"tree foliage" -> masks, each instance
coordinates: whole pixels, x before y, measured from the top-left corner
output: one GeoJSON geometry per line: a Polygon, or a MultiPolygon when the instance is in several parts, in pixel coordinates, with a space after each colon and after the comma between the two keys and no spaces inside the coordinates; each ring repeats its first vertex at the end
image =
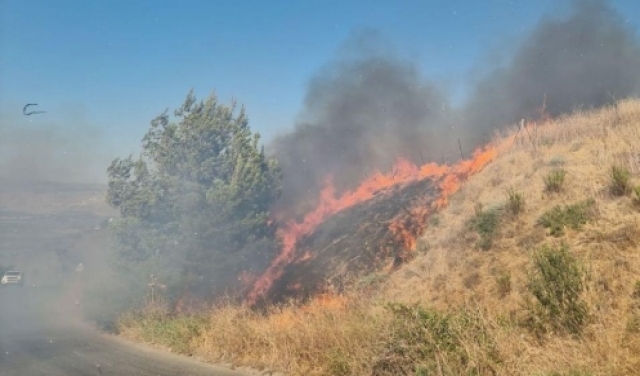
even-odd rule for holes
{"type": "Polygon", "coordinates": [[[195,286],[208,291],[232,285],[242,271],[263,268],[271,257],[274,249],[275,229],[269,220],[269,208],[278,197],[281,189],[281,173],[276,161],[266,159],[264,151],[259,145],[259,134],[252,134],[243,107],[238,112],[235,101],[228,106],[219,103],[215,94],[198,103],[192,91],[171,119],[166,111],[151,122],[151,126],[142,141],[143,150],[139,158],[128,157],[114,160],[108,170],[109,185],[107,199],[109,204],[120,210],[121,216],[112,227],[116,242],[117,259],[122,267],[131,271],[144,267],[166,276],[195,279],[195,286]]]}

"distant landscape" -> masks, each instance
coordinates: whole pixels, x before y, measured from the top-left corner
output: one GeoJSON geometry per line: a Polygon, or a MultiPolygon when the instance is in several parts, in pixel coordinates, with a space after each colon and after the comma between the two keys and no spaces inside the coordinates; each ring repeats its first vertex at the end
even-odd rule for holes
{"type": "Polygon", "coordinates": [[[105,202],[106,187],[98,185],[0,179],[0,265],[17,269],[26,273],[29,284],[44,285],[56,285],[72,274],[79,263],[90,266],[99,260],[96,256],[102,254],[106,257],[105,238],[101,228],[115,213],[105,202]],[[99,239],[99,243],[94,242],[99,239]]]}

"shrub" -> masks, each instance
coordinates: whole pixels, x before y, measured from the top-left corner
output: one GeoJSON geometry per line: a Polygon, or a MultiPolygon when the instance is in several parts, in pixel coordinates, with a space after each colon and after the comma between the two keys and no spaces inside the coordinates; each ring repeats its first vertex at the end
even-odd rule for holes
{"type": "Polygon", "coordinates": [[[550,172],[544,179],[545,187],[546,192],[552,193],[556,192],[556,193],[561,191],[565,180],[566,172],[565,170],[560,168],[561,169],[555,169],[550,172]]]}
{"type": "Polygon", "coordinates": [[[640,279],[638,282],[637,280],[634,286],[634,290],[632,294],[632,297],[640,301],[640,279]]]}
{"type": "Polygon", "coordinates": [[[630,193],[632,189],[630,181],[631,175],[628,169],[618,166],[612,166],[610,174],[611,180],[610,192],[616,196],[622,196],[630,193]]]}
{"type": "Polygon", "coordinates": [[[529,327],[537,331],[546,332],[553,331],[579,334],[588,321],[588,307],[581,297],[584,287],[583,281],[584,273],[577,260],[569,251],[568,247],[564,244],[556,248],[548,246],[542,247],[533,258],[533,273],[529,276],[528,289],[535,298],[535,303],[530,308],[529,327]]]}
{"type": "Polygon", "coordinates": [[[634,193],[634,202],[636,205],[640,205],[640,186],[637,186],[633,189],[634,193]]]}
{"type": "Polygon", "coordinates": [[[498,292],[500,296],[500,297],[504,297],[508,295],[511,291],[512,287],[511,277],[510,273],[506,272],[503,272],[496,276],[496,283],[498,288],[498,292]]]}
{"type": "Polygon", "coordinates": [[[499,357],[494,339],[489,334],[483,320],[477,312],[463,311],[449,314],[417,306],[409,306],[401,304],[392,304],[388,306],[393,316],[390,333],[385,340],[382,355],[374,362],[372,375],[422,375],[443,374],[447,375],[462,374],[476,375],[496,373],[495,366],[499,361],[499,357]]]}
{"type": "Polygon", "coordinates": [[[512,188],[511,188],[508,193],[507,208],[510,213],[515,216],[519,215],[520,213],[524,211],[525,201],[523,193],[519,192],[512,188]]]}
{"type": "Polygon", "coordinates": [[[483,210],[481,205],[477,204],[476,207],[475,216],[472,220],[472,225],[479,235],[480,239],[477,244],[478,247],[484,250],[488,250],[492,247],[494,238],[499,226],[499,219],[498,209],[483,210]]]}
{"type": "Polygon", "coordinates": [[[416,243],[416,251],[419,253],[424,253],[428,252],[431,246],[426,240],[422,239],[418,239],[416,243]]]}
{"type": "Polygon", "coordinates": [[[626,327],[626,331],[633,334],[640,333],[640,316],[637,312],[633,312],[630,316],[627,321],[626,327]]]}
{"type": "Polygon", "coordinates": [[[592,376],[592,373],[588,371],[584,370],[571,370],[567,372],[552,372],[547,375],[549,376],[592,376]]]}
{"type": "Polygon", "coordinates": [[[349,357],[340,349],[333,349],[328,351],[327,358],[327,368],[328,374],[332,375],[341,376],[345,376],[353,374],[353,371],[351,366],[349,357]]]}
{"type": "Polygon", "coordinates": [[[556,156],[552,158],[551,158],[548,163],[551,166],[556,167],[560,167],[565,165],[566,163],[566,161],[564,157],[562,156],[556,156]]]}
{"type": "Polygon", "coordinates": [[[594,199],[590,199],[573,204],[561,206],[557,205],[545,213],[539,218],[537,223],[550,230],[550,234],[557,237],[563,235],[565,227],[569,227],[575,230],[579,230],[592,216],[590,209],[595,203],[594,199]]]}
{"type": "Polygon", "coordinates": [[[174,316],[170,315],[166,312],[158,311],[148,312],[130,313],[122,316],[118,323],[119,328],[133,327],[139,332],[139,338],[146,342],[160,344],[170,347],[174,352],[191,355],[194,349],[193,342],[207,327],[207,317],[204,315],[190,315],[174,316]]]}

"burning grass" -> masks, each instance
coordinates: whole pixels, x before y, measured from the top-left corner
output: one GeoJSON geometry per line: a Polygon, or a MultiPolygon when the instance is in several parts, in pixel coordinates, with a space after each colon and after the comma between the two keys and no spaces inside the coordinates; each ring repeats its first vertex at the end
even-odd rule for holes
{"type": "Polygon", "coordinates": [[[428,210],[420,211],[419,208],[427,207],[437,196],[437,189],[430,180],[421,180],[381,192],[367,202],[359,204],[335,214],[316,227],[312,233],[298,240],[296,247],[292,256],[292,262],[283,267],[279,278],[272,283],[268,292],[268,300],[274,304],[288,298],[298,298],[313,295],[327,286],[343,288],[359,276],[368,274],[385,267],[396,267],[410,258],[416,237],[424,230],[420,227],[425,224],[428,210]],[[418,208],[411,211],[406,208],[418,208]]]}
{"type": "MultiPolygon", "coordinates": [[[[598,111],[585,112],[519,130],[513,129],[495,141],[490,165],[474,174],[443,174],[436,179],[438,190],[458,193],[441,195],[429,212],[438,211],[437,217],[424,217],[424,236],[417,241],[423,251],[390,274],[376,274],[375,283],[356,284],[341,295],[322,295],[303,304],[289,303],[259,313],[244,306],[225,304],[185,321],[166,313],[158,318],[145,313],[127,316],[118,325],[123,334],[139,340],[166,345],[171,343],[167,338],[181,338],[181,350],[207,359],[276,370],[291,375],[388,375],[392,374],[557,375],[635,375],[640,367],[640,299],[640,252],[640,212],[632,194],[612,195],[611,186],[620,182],[626,187],[636,187],[640,182],[640,101],[628,100],[598,111]],[[565,209],[577,203],[588,203],[576,227],[564,225],[562,233],[553,235],[538,224],[541,217],[558,207],[566,220],[565,209]],[[561,166],[566,172],[560,190],[548,189],[544,179],[561,166]],[[516,214],[510,208],[509,191],[527,199],[516,214]],[[481,252],[475,245],[490,233],[491,247],[481,252]],[[613,177],[613,165],[630,172],[620,180],[613,177]],[[560,277],[571,295],[555,289],[555,278],[560,277]],[[495,215],[481,226],[477,216],[488,211],[495,215]],[[541,331],[531,330],[531,315],[545,328],[541,331]],[[168,332],[181,335],[157,333],[164,328],[168,332]],[[193,322],[199,323],[196,330],[190,329],[193,322]]],[[[313,231],[306,229],[293,244],[310,244],[313,231]]],[[[296,256],[308,260],[306,250],[296,256]]]]}
{"type": "Polygon", "coordinates": [[[344,210],[372,200],[379,192],[421,181],[436,184],[439,190],[438,196],[431,199],[428,205],[421,205],[407,209],[402,202],[398,203],[398,211],[401,207],[405,211],[404,215],[400,215],[386,227],[401,240],[400,247],[413,248],[419,234],[423,232],[429,214],[446,206],[450,196],[456,192],[468,177],[480,171],[495,158],[499,151],[497,147],[491,145],[483,149],[477,150],[469,160],[463,160],[452,166],[442,166],[431,162],[420,167],[400,158],[390,173],[384,174],[379,172],[374,174],[355,189],[337,196],[330,178],[321,193],[317,207],[305,216],[301,222],[290,222],[279,233],[283,246],[281,252],[264,274],[257,279],[248,295],[248,300],[251,305],[268,298],[273,286],[283,275],[287,266],[295,263],[299,258],[298,253],[300,242],[315,232],[318,226],[330,217],[344,210]]]}

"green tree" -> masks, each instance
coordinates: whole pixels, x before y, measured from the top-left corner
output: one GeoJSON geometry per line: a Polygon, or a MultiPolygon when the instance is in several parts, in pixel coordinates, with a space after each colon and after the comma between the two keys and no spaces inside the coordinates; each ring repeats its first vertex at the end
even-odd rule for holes
{"type": "Polygon", "coordinates": [[[268,160],[259,144],[259,134],[252,134],[243,107],[238,112],[235,101],[229,106],[221,105],[214,93],[204,101],[197,102],[192,90],[182,106],[174,112],[175,119],[170,119],[166,111],[151,122],[151,127],[142,140],[143,150],[139,158],[115,159],[108,169],[109,188],[106,201],[120,210],[121,216],[111,227],[115,238],[116,259],[121,269],[140,274],[156,273],[171,281],[189,281],[191,292],[210,293],[234,286],[242,270],[258,272],[267,265],[275,249],[275,227],[269,220],[269,209],[281,192],[281,171],[275,160],[268,160]]]}

